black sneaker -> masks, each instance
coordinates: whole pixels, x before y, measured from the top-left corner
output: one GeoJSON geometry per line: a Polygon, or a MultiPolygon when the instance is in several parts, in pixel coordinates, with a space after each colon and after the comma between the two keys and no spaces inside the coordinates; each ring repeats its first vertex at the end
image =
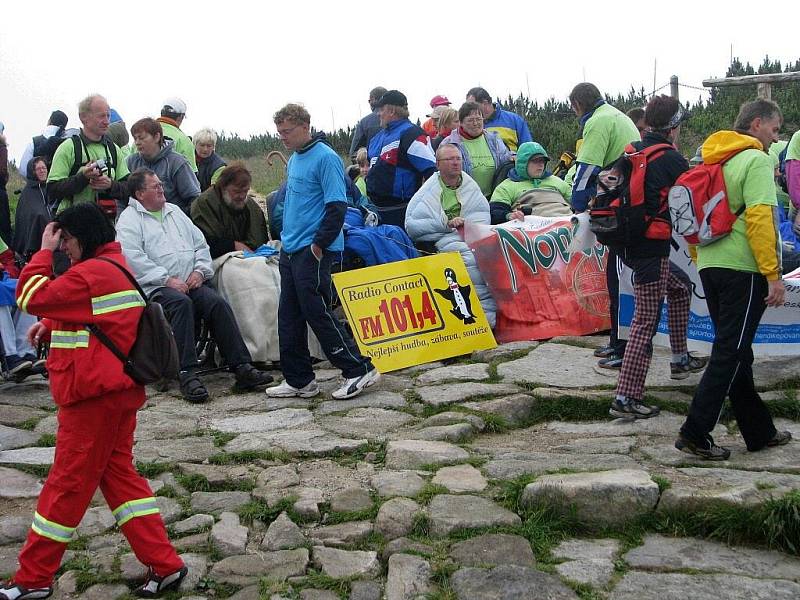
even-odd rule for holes
{"type": "Polygon", "coordinates": [[[660,413],[660,409],[655,406],[648,406],[636,400],[627,400],[625,403],[615,399],[612,403],[609,413],[612,417],[626,419],[643,419],[655,417],[660,413]]]}
{"type": "Polygon", "coordinates": [[[791,432],[787,431],[776,431],[776,433],[771,440],[768,441],[766,445],[769,447],[774,447],[788,444],[792,440],[792,436],[791,432]]]}
{"type": "Polygon", "coordinates": [[[146,579],[142,586],[133,591],[135,596],[146,598],[155,598],[160,596],[163,592],[176,589],[178,588],[188,572],[188,568],[184,565],[181,569],[169,575],[162,577],[157,576],[153,570],[149,567],[146,579]]]}
{"type": "Polygon", "coordinates": [[[713,440],[709,439],[707,448],[702,447],[687,439],[681,434],[675,442],[675,448],[683,452],[696,455],[706,460],[713,461],[722,461],[727,460],[730,456],[730,450],[716,445],[713,440]]]}
{"type": "Polygon", "coordinates": [[[44,599],[50,597],[53,592],[53,587],[37,588],[26,588],[20,585],[9,582],[9,583],[0,588],[0,600],[25,600],[44,599]]]}
{"type": "Polygon", "coordinates": [[[236,391],[251,391],[261,386],[265,386],[274,381],[273,377],[269,374],[258,370],[248,363],[245,363],[238,366],[235,371],[236,383],[235,385],[236,391]]]}
{"type": "Polygon", "coordinates": [[[610,369],[617,370],[621,369],[623,362],[623,356],[615,353],[598,361],[598,367],[606,369],[610,369]]]}
{"type": "Polygon", "coordinates": [[[679,363],[670,363],[670,378],[674,380],[679,380],[688,378],[691,373],[701,371],[706,367],[709,359],[706,357],[697,357],[689,353],[685,359],[679,363]]]}

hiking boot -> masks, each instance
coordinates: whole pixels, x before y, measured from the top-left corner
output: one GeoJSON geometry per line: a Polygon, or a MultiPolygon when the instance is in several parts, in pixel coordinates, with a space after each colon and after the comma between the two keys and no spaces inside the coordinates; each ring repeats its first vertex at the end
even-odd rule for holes
{"type": "Polygon", "coordinates": [[[53,592],[53,587],[37,588],[26,588],[20,585],[9,582],[9,583],[0,588],[0,600],[25,600],[42,599],[50,597],[53,592]]]}
{"type": "Polygon", "coordinates": [[[180,387],[180,391],[184,399],[191,403],[203,403],[210,397],[207,390],[197,375],[193,372],[182,371],[179,376],[180,387]]]}
{"type": "Polygon", "coordinates": [[[727,460],[730,456],[730,450],[723,447],[718,446],[709,438],[707,448],[700,446],[680,435],[675,443],[675,448],[681,451],[689,454],[693,454],[706,460],[713,461],[722,461],[727,460]]]}
{"type": "Polygon", "coordinates": [[[599,358],[606,358],[610,356],[615,353],[615,348],[610,345],[605,345],[601,347],[594,350],[593,355],[599,358]]]}
{"type": "Polygon", "coordinates": [[[235,387],[237,391],[250,391],[273,382],[274,380],[270,374],[258,370],[248,363],[244,363],[236,368],[235,372],[236,382],[235,387]]]}
{"type": "Polygon", "coordinates": [[[691,373],[702,371],[706,366],[709,359],[706,357],[698,357],[688,354],[686,358],[678,363],[670,363],[670,378],[674,380],[679,380],[688,378],[691,373]]]}
{"type": "Polygon", "coordinates": [[[777,431],[773,438],[768,441],[766,445],[768,447],[773,447],[785,445],[789,443],[792,439],[792,434],[788,431],[777,431]]]}
{"type": "Polygon", "coordinates": [[[365,374],[357,377],[346,379],[342,386],[332,393],[332,397],[336,399],[345,399],[353,397],[357,395],[367,387],[371,386],[379,380],[381,375],[374,367],[365,374]]]}
{"type": "Polygon", "coordinates": [[[632,419],[643,419],[655,417],[660,413],[660,409],[655,406],[649,406],[641,403],[640,401],[631,399],[630,400],[622,401],[615,399],[612,403],[608,413],[613,417],[631,420],[632,419]]]}
{"type": "Polygon", "coordinates": [[[598,361],[598,367],[608,369],[618,370],[621,369],[623,362],[623,356],[615,353],[614,353],[598,361]]]}
{"type": "Polygon", "coordinates": [[[313,380],[301,388],[295,388],[289,384],[285,380],[278,385],[265,390],[266,395],[271,398],[289,398],[293,397],[306,398],[314,397],[320,393],[316,380],[313,380]]]}
{"type": "Polygon", "coordinates": [[[149,567],[146,579],[142,586],[133,591],[135,596],[146,598],[155,598],[160,596],[163,592],[177,589],[188,573],[188,568],[184,565],[181,569],[169,575],[162,577],[157,576],[153,570],[149,567]]]}

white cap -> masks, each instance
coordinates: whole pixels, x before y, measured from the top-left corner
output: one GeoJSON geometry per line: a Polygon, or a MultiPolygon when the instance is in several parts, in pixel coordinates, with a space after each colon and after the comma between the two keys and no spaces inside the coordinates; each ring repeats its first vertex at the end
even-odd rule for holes
{"type": "Polygon", "coordinates": [[[186,114],[186,104],[179,98],[175,97],[171,97],[166,99],[162,104],[162,110],[167,110],[170,112],[177,114],[186,114]]]}

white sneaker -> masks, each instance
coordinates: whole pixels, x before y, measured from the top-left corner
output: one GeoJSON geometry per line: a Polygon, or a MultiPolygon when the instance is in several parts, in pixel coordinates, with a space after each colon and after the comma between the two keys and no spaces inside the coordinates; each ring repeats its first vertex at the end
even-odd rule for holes
{"type": "Polygon", "coordinates": [[[377,369],[373,367],[370,371],[363,375],[353,378],[346,379],[340,388],[336,390],[332,394],[333,398],[338,399],[345,399],[353,397],[362,392],[365,388],[370,386],[379,381],[381,376],[377,369]]]}
{"type": "Polygon", "coordinates": [[[305,386],[299,389],[292,386],[284,380],[279,385],[265,389],[265,392],[268,397],[275,398],[288,398],[292,397],[309,398],[317,395],[321,392],[315,379],[305,386]]]}

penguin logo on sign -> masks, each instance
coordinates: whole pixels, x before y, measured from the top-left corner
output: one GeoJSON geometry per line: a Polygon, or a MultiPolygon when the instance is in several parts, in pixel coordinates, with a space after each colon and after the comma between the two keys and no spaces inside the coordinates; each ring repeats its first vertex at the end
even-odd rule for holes
{"type": "Polygon", "coordinates": [[[452,303],[452,308],[450,312],[466,324],[474,324],[476,320],[471,308],[470,296],[471,286],[467,285],[463,286],[458,283],[454,270],[450,268],[445,268],[444,273],[448,288],[442,289],[435,289],[435,292],[452,303]]]}

